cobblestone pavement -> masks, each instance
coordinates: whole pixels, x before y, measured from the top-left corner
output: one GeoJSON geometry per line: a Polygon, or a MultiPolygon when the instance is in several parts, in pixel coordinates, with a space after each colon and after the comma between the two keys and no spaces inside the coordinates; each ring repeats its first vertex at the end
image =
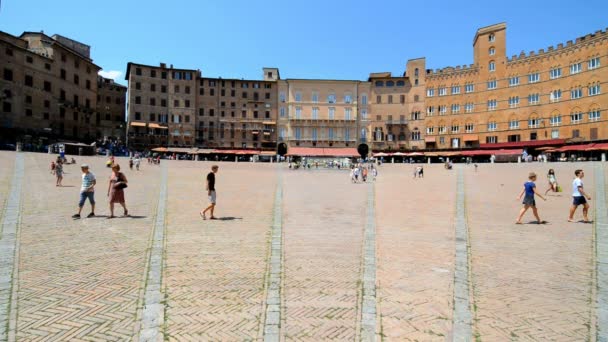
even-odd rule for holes
{"type": "MultiPolygon", "coordinates": [[[[514,225],[521,202],[515,199],[531,171],[538,174],[537,188],[543,193],[547,188],[546,174],[548,167],[537,164],[511,166],[494,171],[488,167],[482,167],[477,174],[469,170],[466,177],[467,187],[467,204],[470,234],[473,282],[473,296],[476,309],[476,332],[484,341],[525,340],[545,341],[549,340],[578,341],[590,339],[590,331],[592,283],[592,240],[593,224],[567,223],[568,208],[571,203],[571,186],[574,170],[578,167],[585,169],[584,188],[594,197],[593,165],[589,164],[564,164],[550,165],[555,169],[558,182],[563,186],[564,193],[548,194],[546,202],[536,199],[541,219],[549,221],[544,225],[530,224],[514,225]]],[[[530,211],[522,221],[530,222],[535,220],[530,211]]],[[[592,199],[589,217],[593,218],[594,201],[592,199]]],[[[582,219],[581,208],[575,217],[582,219]]]]}
{"type": "Polygon", "coordinates": [[[11,180],[12,180],[15,161],[15,157],[14,154],[8,153],[0,153],[0,218],[1,218],[8,195],[10,190],[11,180]]]}
{"type": "Polygon", "coordinates": [[[220,169],[216,176],[217,202],[216,216],[220,219],[203,221],[198,212],[209,204],[205,190],[205,178],[210,169],[211,163],[182,162],[174,162],[179,167],[171,167],[169,175],[169,194],[165,283],[167,300],[166,319],[168,340],[196,340],[235,341],[258,339],[261,328],[263,308],[265,275],[269,250],[269,240],[273,216],[272,212],[277,178],[275,168],[268,164],[253,165],[249,163],[219,163],[220,169]]]}
{"type": "Polygon", "coordinates": [[[335,170],[323,171],[315,171],[299,170],[288,172],[285,177],[284,196],[284,232],[285,278],[284,282],[285,330],[286,340],[353,340],[357,334],[358,295],[360,276],[362,244],[365,221],[368,185],[364,184],[350,184],[348,172],[335,170]]]}
{"type": "Polygon", "coordinates": [[[413,167],[388,167],[380,167],[380,174],[376,184],[378,271],[378,294],[382,328],[382,333],[387,340],[417,340],[421,341],[444,340],[450,336],[452,324],[453,296],[455,190],[456,184],[455,173],[436,167],[425,167],[425,178],[415,180],[412,176],[413,167]]]}
{"type": "MultiPolygon", "coordinates": [[[[0,300],[0,322],[10,322],[0,332],[9,331],[1,340],[38,341],[149,341],[142,329],[152,326],[156,335],[170,341],[238,341],[249,340],[349,341],[368,340],[362,332],[364,244],[376,243],[376,260],[365,264],[376,269],[376,287],[368,286],[366,307],[376,309],[376,339],[395,341],[475,340],[480,341],[602,341],[607,331],[596,327],[608,298],[608,275],[596,248],[608,246],[605,224],[566,223],[574,169],[586,169],[585,187],[592,196],[590,218],[595,218],[595,170],[601,171],[608,182],[608,168],[590,163],[526,164],[481,164],[477,173],[472,166],[458,165],[451,172],[438,165],[425,165],[425,179],[412,179],[412,165],[385,164],[375,184],[351,184],[345,170],[291,170],[275,164],[219,163],[217,221],[203,221],[198,213],[207,203],[204,184],[211,162],[162,161],[168,167],[167,200],[159,202],[162,168],[144,163],[141,171],[124,170],[130,182],[125,194],[132,218],[105,219],[109,211],[105,195],[109,173],[103,157],[77,157],[78,163],[89,162],[98,180],[96,218],[71,220],[78,200],[80,173],[78,165],[66,165],[65,187],[57,188],[47,167],[52,157],[44,154],[22,153],[24,167],[17,234],[13,240],[0,235],[0,246],[15,242],[14,266],[0,268],[0,294],[12,293],[11,301],[0,300]],[[516,198],[530,170],[539,174],[538,188],[544,192],[548,167],[554,168],[565,192],[536,200],[545,225],[513,224],[521,205],[516,198]],[[455,268],[458,244],[468,245],[469,297],[473,336],[461,336],[455,330],[455,268]],[[464,174],[464,199],[468,237],[456,240],[458,168],[464,174]],[[155,228],[162,231],[159,248],[152,248],[155,228]],[[159,324],[147,324],[150,310],[158,314],[159,324]],[[146,284],[153,269],[161,286],[146,284]],[[365,234],[370,218],[375,224],[375,236],[365,234]],[[283,220],[274,221],[275,208],[281,208],[283,220]],[[274,224],[281,236],[270,243],[274,224]],[[279,282],[269,270],[282,270],[279,282]],[[270,261],[271,245],[277,255],[270,261]]],[[[6,204],[14,174],[16,153],[0,151],[0,206],[6,204]]],[[[533,221],[531,212],[523,220],[533,221]]],[[[90,211],[86,203],[83,217],[90,211]]],[[[4,228],[12,222],[3,219],[4,228]]]]}
{"type": "MultiPolygon", "coordinates": [[[[136,321],[136,310],[143,278],[146,251],[156,203],[146,199],[158,197],[155,180],[159,171],[146,167],[139,173],[123,169],[131,185],[125,190],[128,208],[134,217],[109,220],[105,217],[109,212],[106,195],[110,171],[105,167],[103,158],[77,158],[79,163],[88,162],[97,179],[96,196],[98,218],[85,218],[90,211],[89,203],[85,204],[80,221],[71,218],[77,207],[81,173],[77,165],[66,165],[65,170],[64,187],[55,188],[54,177],[48,174],[47,159],[37,154],[26,154],[26,179],[24,183],[21,222],[19,270],[17,308],[17,340],[123,340],[132,337],[136,321]]],[[[117,209],[115,214],[122,215],[122,209],[117,209]]]]}

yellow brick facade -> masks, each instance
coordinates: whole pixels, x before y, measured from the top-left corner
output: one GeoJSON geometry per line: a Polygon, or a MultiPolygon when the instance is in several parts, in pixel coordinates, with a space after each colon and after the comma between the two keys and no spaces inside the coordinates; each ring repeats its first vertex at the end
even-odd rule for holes
{"type": "Polygon", "coordinates": [[[608,139],[607,87],[605,83],[608,78],[608,34],[600,31],[548,49],[510,57],[506,56],[506,25],[498,24],[477,30],[473,44],[474,63],[468,66],[447,68],[426,72],[426,147],[438,149],[471,147],[491,143],[561,139],[574,142],[596,141],[608,139]]]}

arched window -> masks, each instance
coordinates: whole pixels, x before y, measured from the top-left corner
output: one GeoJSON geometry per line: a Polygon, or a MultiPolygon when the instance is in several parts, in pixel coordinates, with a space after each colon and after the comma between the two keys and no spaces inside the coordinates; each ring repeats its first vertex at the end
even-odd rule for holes
{"type": "Polygon", "coordinates": [[[489,55],[491,56],[495,55],[495,49],[494,47],[490,47],[488,51],[489,55]]]}
{"type": "Polygon", "coordinates": [[[489,42],[494,42],[495,40],[495,36],[494,34],[490,34],[488,37],[489,42]]]}
{"type": "Polygon", "coordinates": [[[419,95],[414,95],[414,102],[418,102],[419,100],[419,95]]]}
{"type": "Polygon", "coordinates": [[[392,87],[394,86],[394,82],[392,81],[387,81],[386,84],[387,87],[392,87]]]}
{"type": "Polygon", "coordinates": [[[405,84],[405,82],[401,80],[399,81],[397,81],[396,84],[397,87],[403,87],[405,84]]]}
{"type": "Polygon", "coordinates": [[[417,68],[415,68],[415,72],[414,73],[415,77],[418,77],[419,75],[419,69],[417,68]]]}
{"type": "Polygon", "coordinates": [[[382,81],[376,81],[375,84],[376,87],[382,87],[384,86],[384,82],[382,81]]]}
{"type": "Polygon", "coordinates": [[[488,68],[490,72],[496,71],[495,70],[495,61],[490,61],[489,64],[488,68]]]}

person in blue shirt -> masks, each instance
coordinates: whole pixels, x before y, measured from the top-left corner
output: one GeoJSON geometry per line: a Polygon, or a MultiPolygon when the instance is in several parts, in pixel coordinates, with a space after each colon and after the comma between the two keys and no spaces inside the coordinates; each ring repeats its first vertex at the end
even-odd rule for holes
{"type": "Polygon", "coordinates": [[[539,216],[535,201],[535,194],[539,196],[542,199],[546,201],[546,198],[541,195],[536,189],[535,181],[537,177],[535,173],[531,172],[529,175],[529,180],[525,183],[523,188],[517,199],[520,200],[524,195],[524,199],[522,203],[524,205],[520,212],[516,222],[516,224],[522,224],[522,217],[530,207],[531,208],[536,219],[538,224],[546,223],[546,221],[542,221],[539,216]]]}

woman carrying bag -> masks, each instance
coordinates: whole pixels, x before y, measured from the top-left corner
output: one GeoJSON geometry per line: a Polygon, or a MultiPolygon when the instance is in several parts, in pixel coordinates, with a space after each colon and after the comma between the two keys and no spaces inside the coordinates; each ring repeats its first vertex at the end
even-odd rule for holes
{"type": "Polygon", "coordinates": [[[110,177],[108,189],[108,193],[110,209],[110,216],[107,218],[114,218],[114,204],[119,203],[123,207],[124,211],[124,216],[128,216],[128,211],[126,207],[124,194],[124,190],[127,186],[128,181],[125,175],[120,172],[120,164],[112,164],[112,173],[110,177]]]}

